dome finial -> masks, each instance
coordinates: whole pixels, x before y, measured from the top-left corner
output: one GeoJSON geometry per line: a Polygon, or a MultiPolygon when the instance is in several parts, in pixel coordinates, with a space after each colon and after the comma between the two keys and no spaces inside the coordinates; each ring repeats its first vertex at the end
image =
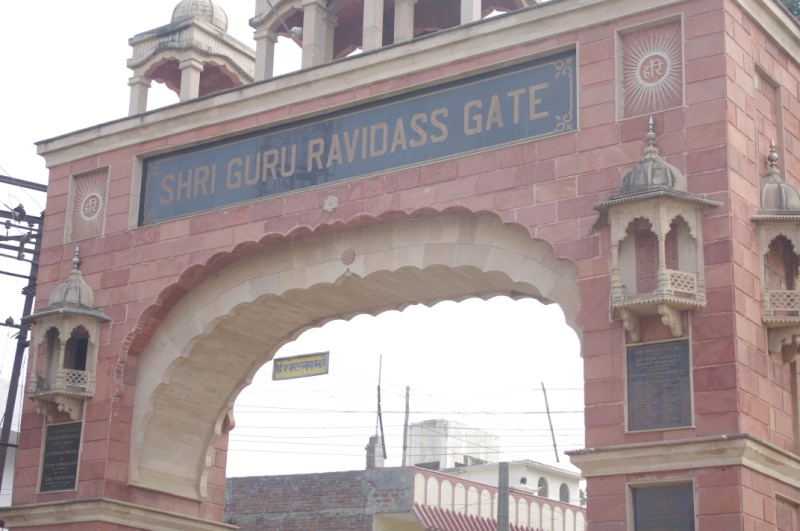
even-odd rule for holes
{"type": "Polygon", "coordinates": [[[72,260],[73,268],[73,270],[79,270],[79,268],[81,261],[80,262],[79,246],[76,246],[74,256],[72,260]]]}
{"type": "Polygon", "coordinates": [[[767,157],[768,166],[765,177],[768,181],[775,182],[779,182],[781,181],[778,163],[779,157],[777,153],[775,141],[771,139],[770,144],[770,151],[767,157]]]}
{"type": "Polygon", "coordinates": [[[644,151],[644,155],[640,163],[624,176],[620,189],[620,194],[644,193],[657,189],[669,189],[686,192],[686,179],[682,172],[661,158],[656,145],[656,136],[653,116],[648,119],[648,129],[645,139],[648,144],[644,151]]]}
{"type": "Polygon", "coordinates": [[[647,141],[649,147],[655,147],[656,138],[656,134],[654,130],[654,121],[652,116],[650,116],[648,122],[648,131],[645,138],[647,141]]]}

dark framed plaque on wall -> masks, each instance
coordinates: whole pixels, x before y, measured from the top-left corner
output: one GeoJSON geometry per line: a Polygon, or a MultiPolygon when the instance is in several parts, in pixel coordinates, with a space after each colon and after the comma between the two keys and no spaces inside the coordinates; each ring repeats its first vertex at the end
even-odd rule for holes
{"type": "Polygon", "coordinates": [[[691,376],[689,340],[680,340],[627,347],[627,388],[628,431],[637,431],[688,427],[692,425],[691,376]]]}
{"type": "Polygon", "coordinates": [[[645,487],[633,489],[634,520],[636,531],[695,531],[694,518],[693,488],[692,484],[645,487]]]}
{"type": "Polygon", "coordinates": [[[78,466],[82,427],[82,422],[56,424],[45,426],[45,440],[40,483],[40,492],[48,492],[68,490],[72,490],[76,488],[78,466]]]}

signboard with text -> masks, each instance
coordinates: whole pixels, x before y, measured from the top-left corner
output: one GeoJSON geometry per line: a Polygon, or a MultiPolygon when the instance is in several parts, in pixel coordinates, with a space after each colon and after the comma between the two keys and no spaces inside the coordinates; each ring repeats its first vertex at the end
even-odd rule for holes
{"type": "Polygon", "coordinates": [[[547,57],[350,109],[221,142],[149,158],[144,161],[139,224],[146,225],[261,198],[447,158],[499,146],[571,131],[577,129],[575,50],[547,57]]]}
{"type": "Polygon", "coordinates": [[[329,352],[323,352],[283,358],[278,358],[273,360],[273,380],[285,380],[327,374],[329,370],[329,352]]]}

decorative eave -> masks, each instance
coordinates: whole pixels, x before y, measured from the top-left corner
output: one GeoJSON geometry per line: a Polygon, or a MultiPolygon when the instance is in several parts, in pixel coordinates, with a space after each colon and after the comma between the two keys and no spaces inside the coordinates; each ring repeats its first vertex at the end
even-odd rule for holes
{"type": "Polygon", "coordinates": [[[22,319],[22,323],[35,323],[45,318],[55,316],[65,316],[72,315],[80,317],[87,317],[100,322],[109,322],[113,319],[101,310],[76,304],[58,304],[46,307],[27,316],[22,319]]]}
{"type": "MultiPolygon", "coordinates": [[[[226,45],[230,46],[238,51],[252,57],[255,61],[255,51],[250,47],[205,20],[191,18],[172,23],[135,35],[127,40],[131,47],[138,44],[153,40],[161,39],[186,28],[196,27],[224,41],[226,45]]],[[[145,57],[144,60],[139,56],[128,58],[128,67],[133,67],[143,63],[149,57],[145,57]]],[[[182,45],[187,48],[188,43],[177,43],[182,45]]]]}
{"type": "Polygon", "coordinates": [[[723,206],[722,202],[706,198],[705,196],[681,191],[666,187],[660,187],[643,192],[639,192],[624,194],[620,194],[612,197],[608,200],[597,204],[593,207],[599,212],[599,217],[593,225],[591,229],[608,224],[608,212],[609,208],[634,202],[650,201],[655,200],[674,200],[686,203],[694,204],[702,208],[718,208],[723,206]]]}
{"type": "Polygon", "coordinates": [[[205,20],[191,18],[172,23],[134,36],[128,41],[133,50],[133,56],[127,60],[127,67],[132,70],[146,64],[165,50],[193,50],[209,58],[219,57],[228,59],[229,63],[247,83],[251,83],[255,76],[255,50],[205,20]],[[217,46],[213,47],[206,41],[210,38],[217,42],[217,46]]]}
{"type": "Polygon", "coordinates": [[[773,212],[761,211],[756,214],[752,215],[750,219],[756,223],[783,222],[791,222],[800,223],[800,212],[795,212],[777,211],[773,212]]]}
{"type": "Polygon", "coordinates": [[[576,450],[566,452],[573,464],[581,469],[583,477],[597,477],[641,473],[675,471],[732,466],[743,466],[796,488],[800,488],[800,456],[788,452],[749,434],[728,434],[685,439],[615,445],[576,450]]]}
{"type": "Polygon", "coordinates": [[[638,314],[645,315],[653,315],[655,307],[661,304],[665,304],[679,310],[692,310],[699,309],[705,306],[705,297],[701,298],[696,295],[689,297],[683,297],[671,295],[665,295],[656,294],[633,297],[627,297],[621,301],[614,302],[612,306],[614,310],[624,309],[628,309],[638,314]]]}

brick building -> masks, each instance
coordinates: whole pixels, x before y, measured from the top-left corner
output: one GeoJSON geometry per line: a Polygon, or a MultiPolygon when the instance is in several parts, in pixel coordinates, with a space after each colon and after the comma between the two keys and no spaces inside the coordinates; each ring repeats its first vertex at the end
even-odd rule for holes
{"type": "MultiPolygon", "coordinates": [[[[226,489],[225,522],[236,526],[243,531],[307,531],[423,531],[428,528],[443,531],[462,531],[466,529],[497,529],[498,487],[442,473],[414,467],[400,468],[375,468],[359,471],[255,477],[229,478],[226,489]]],[[[527,489],[511,487],[509,494],[509,516],[511,531],[534,531],[542,529],[557,531],[583,531],[585,527],[585,511],[580,507],[538,496],[527,489]]]]}
{"type": "Polygon", "coordinates": [[[17,455],[13,503],[1,516],[10,529],[223,529],[227,440],[235,396],[288,338],[328,320],[422,303],[504,294],[558,303],[581,339],[585,376],[585,448],[570,456],[588,481],[588,529],[797,529],[800,503],[800,433],[797,354],[800,341],[800,298],[797,293],[800,187],[800,28],[776,0],[336,0],[256,0],[255,50],[227,36],[225,12],[209,0],[181,0],[168,24],[132,38],[130,116],[38,143],[50,173],[26,400],[17,455]],[[302,45],[303,68],[291,75],[271,77],[277,35],[289,36],[302,45]],[[181,104],[144,113],[148,86],[155,80],[180,94],[181,104]]]}

